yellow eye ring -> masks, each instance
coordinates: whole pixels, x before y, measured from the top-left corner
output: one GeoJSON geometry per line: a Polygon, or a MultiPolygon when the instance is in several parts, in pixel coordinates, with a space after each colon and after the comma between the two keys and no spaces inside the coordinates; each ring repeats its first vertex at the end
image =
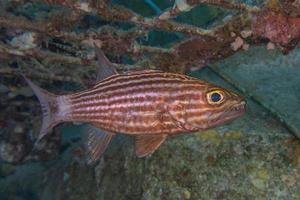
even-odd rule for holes
{"type": "Polygon", "coordinates": [[[208,92],[206,95],[207,101],[209,104],[214,105],[221,104],[224,100],[224,93],[220,90],[215,90],[208,92]]]}

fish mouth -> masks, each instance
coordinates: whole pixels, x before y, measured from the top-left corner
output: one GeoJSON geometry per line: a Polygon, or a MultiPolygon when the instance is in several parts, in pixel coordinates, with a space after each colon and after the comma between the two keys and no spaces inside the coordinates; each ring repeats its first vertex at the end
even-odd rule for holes
{"type": "Polygon", "coordinates": [[[241,116],[246,112],[246,102],[244,101],[239,102],[241,103],[235,104],[231,107],[225,112],[222,115],[220,119],[222,122],[220,123],[228,123],[241,116]]]}
{"type": "Polygon", "coordinates": [[[245,114],[246,110],[246,102],[244,101],[242,101],[233,105],[222,114],[218,117],[218,121],[217,119],[212,126],[213,127],[230,123],[231,122],[235,119],[245,114]]]}
{"type": "MultiPolygon", "coordinates": [[[[246,111],[246,103],[245,101],[241,101],[237,103],[236,103],[230,107],[216,118],[212,119],[208,121],[205,128],[204,129],[217,127],[218,126],[230,123],[231,122],[235,119],[243,115],[246,111]]],[[[203,129],[203,127],[199,125],[200,129],[203,129]]]]}
{"type": "Polygon", "coordinates": [[[233,106],[230,110],[230,112],[232,112],[236,114],[237,115],[241,115],[245,113],[246,109],[246,103],[247,102],[244,101],[240,102],[240,103],[233,106]]]}

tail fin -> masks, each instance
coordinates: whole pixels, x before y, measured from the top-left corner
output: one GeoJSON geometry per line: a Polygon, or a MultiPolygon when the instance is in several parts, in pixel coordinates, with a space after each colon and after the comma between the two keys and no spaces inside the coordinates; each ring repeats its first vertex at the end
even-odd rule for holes
{"type": "Polygon", "coordinates": [[[42,126],[41,126],[39,135],[37,139],[37,142],[41,140],[44,136],[50,133],[51,133],[52,128],[60,122],[57,118],[58,107],[57,102],[57,96],[53,94],[52,94],[36,85],[31,81],[23,75],[22,75],[37,97],[40,103],[42,112],[42,126]]]}

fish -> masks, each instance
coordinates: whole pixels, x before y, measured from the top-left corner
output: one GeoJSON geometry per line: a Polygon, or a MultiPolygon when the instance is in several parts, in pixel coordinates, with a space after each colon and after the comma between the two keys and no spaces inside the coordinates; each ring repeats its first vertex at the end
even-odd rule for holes
{"type": "Polygon", "coordinates": [[[116,134],[123,134],[135,137],[135,153],[137,157],[144,157],[153,154],[167,138],[169,136],[177,135],[183,133],[190,133],[202,131],[228,123],[241,116],[245,113],[246,103],[243,97],[233,92],[203,80],[181,74],[156,70],[146,70],[134,71],[127,73],[118,73],[114,66],[107,58],[99,47],[95,45],[95,50],[98,61],[99,70],[95,84],[91,87],[81,91],[63,95],[55,95],[39,87],[23,75],[25,80],[34,92],[40,102],[42,113],[42,123],[37,141],[50,134],[53,128],[57,125],[64,122],[73,122],[86,123],[85,134],[85,143],[87,158],[87,163],[92,164],[98,161],[108,146],[110,142],[116,134]]]}

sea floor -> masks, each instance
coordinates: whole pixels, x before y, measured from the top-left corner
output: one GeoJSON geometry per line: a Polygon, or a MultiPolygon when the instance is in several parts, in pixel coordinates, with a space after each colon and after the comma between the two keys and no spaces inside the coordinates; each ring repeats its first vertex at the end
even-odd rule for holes
{"type": "Polygon", "coordinates": [[[117,136],[112,143],[97,166],[91,168],[85,165],[81,155],[80,126],[68,125],[62,126],[63,138],[59,155],[56,159],[50,161],[28,162],[18,166],[2,163],[0,167],[0,200],[31,200],[40,199],[44,200],[63,199],[79,200],[92,199],[125,199],[153,200],[160,199],[168,200],[185,199],[232,199],[276,199],[281,200],[300,199],[300,177],[299,170],[300,142],[296,136],[300,136],[299,113],[300,106],[299,102],[300,88],[299,70],[300,64],[300,51],[299,47],[288,55],[283,55],[276,51],[268,51],[263,47],[253,47],[249,50],[241,52],[202,70],[192,73],[193,76],[208,80],[224,87],[242,92],[247,98],[247,114],[241,118],[228,125],[202,132],[169,138],[152,156],[140,159],[134,155],[133,142],[132,138],[123,136],[117,136]]]}

